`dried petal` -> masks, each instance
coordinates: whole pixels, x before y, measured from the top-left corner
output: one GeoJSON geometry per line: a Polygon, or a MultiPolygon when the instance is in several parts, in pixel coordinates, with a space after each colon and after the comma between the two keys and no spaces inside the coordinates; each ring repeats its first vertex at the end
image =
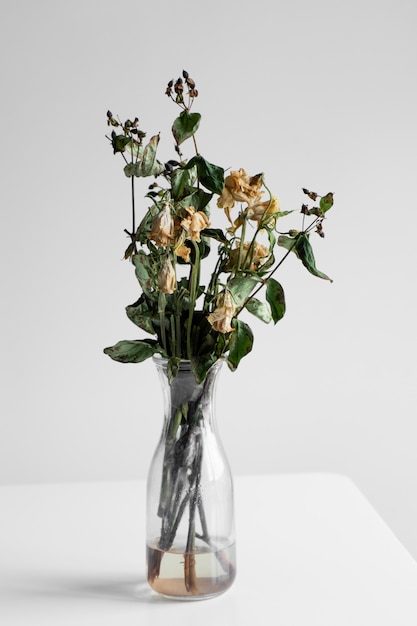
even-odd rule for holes
{"type": "Polygon", "coordinates": [[[163,210],[153,218],[151,232],[148,237],[154,241],[157,246],[167,246],[172,244],[173,239],[174,221],[171,213],[169,204],[166,204],[163,210]]]}
{"type": "Polygon", "coordinates": [[[176,277],[174,268],[171,261],[170,257],[166,257],[163,261],[160,269],[158,275],[158,287],[159,291],[166,294],[170,294],[174,292],[176,283],[176,277]]]}
{"type": "Polygon", "coordinates": [[[230,175],[226,177],[223,191],[217,202],[218,207],[224,209],[230,221],[230,209],[234,207],[235,202],[245,202],[250,206],[259,202],[263,193],[261,189],[263,177],[261,173],[251,178],[242,167],[236,171],[232,171],[230,175]]]}
{"type": "MultiPolygon", "coordinates": [[[[244,242],[239,269],[254,271],[258,270],[266,261],[270,254],[269,248],[266,246],[257,242],[244,242]]],[[[233,271],[238,267],[240,252],[240,243],[236,242],[236,248],[231,251],[228,262],[226,266],[226,271],[233,271]]]]}
{"type": "Polygon", "coordinates": [[[236,306],[230,293],[228,290],[225,290],[218,295],[216,303],[216,308],[207,318],[213,329],[219,332],[224,333],[232,332],[234,330],[231,325],[232,319],[236,309],[236,306]]]}

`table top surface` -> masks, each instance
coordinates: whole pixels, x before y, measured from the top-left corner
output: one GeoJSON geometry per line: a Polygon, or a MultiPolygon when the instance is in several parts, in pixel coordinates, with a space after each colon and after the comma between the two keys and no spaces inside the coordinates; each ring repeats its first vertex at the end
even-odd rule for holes
{"type": "Polygon", "coordinates": [[[0,623],[6,626],[74,626],[181,625],[252,626],[258,622],[284,626],[417,626],[417,564],[349,478],[340,475],[322,474],[285,475],[236,476],[235,481],[238,566],[237,578],[231,589],[217,598],[199,602],[183,602],[161,598],[147,587],[145,569],[145,485],[144,481],[128,482],[0,486],[0,623]]]}

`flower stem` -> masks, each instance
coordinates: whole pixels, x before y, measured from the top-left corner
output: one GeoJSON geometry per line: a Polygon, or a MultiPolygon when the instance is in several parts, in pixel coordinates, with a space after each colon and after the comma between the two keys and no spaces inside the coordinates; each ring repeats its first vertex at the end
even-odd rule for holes
{"type": "Polygon", "coordinates": [[[167,352],[166,332],[165,325],[165,313],[166,301],[165,294],[159,291],[158,302],[158,309],[160,324],[161,340],[163,348],[166,354],[167,352]]]}
{"type": "Polygon", "coordinates": [[[199,249],[196,243],[192,240],[195,252],[195,262],[191,265],[190,286],[190,295],[189,314],[187,324],[187,358],[191,359],[192,355],[191,336],[192,332],[193,316],[195,305],[197,293],[197,289],[199,280],[200,266],[200,256],[199,249]]]}
{"type": "Polygon", "coordinates": [[[241,268],[242,261],[243,257],[244,247],[246,232],[246,226],[247,220],[245,216],[243,216],[243,218],[241,236],[239,248],[239,254],[238,259],[237,270],[238,272],[241,268]]]}
{"type": "Polygon", "coordinates": [[[131,187],[132,207],[132,235],[134,235],[136,230],[135,209],[135,197],[134,180],[134,176],[131,176],[131,187]]]}

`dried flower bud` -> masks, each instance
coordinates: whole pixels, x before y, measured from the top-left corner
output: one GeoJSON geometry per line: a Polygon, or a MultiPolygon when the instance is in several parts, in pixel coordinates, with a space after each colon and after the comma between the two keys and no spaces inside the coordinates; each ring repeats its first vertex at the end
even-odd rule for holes
{"type": "Polygon", "coordinates": [[[305,194],[311,199],[315,202],[318,196],[319,195],[315,192],[312,192],[305,188],[302,189],[304,193],[305,194]]]}
{"type": "Polygon", "coordinates": [[[118,121],[114,118],[112,113],[109,109],[107,112],[107,122],[108,126],[118,127],[120,125],[118,121]]]}
{"type": "Polygon", "coordinates": [[[182,74],[184,79],[187,80],[189,77],[189,75],[187,71],[183,70],[182,74]]]}
{"type": "Polygon", "coordinates": [[[301,208],[301,213],[305,215],[310,215],[310,212],[307,205],[305,204],[303,204],[301,208]]]}
{"type": "Polygon", "coordinates": [[[184,87],[183,83],[182,78],[179,77],[176,82],[174,86],[174,89],[177,94],[182,94],[184,87]]]}
{"type": "Polygon", "coordinates": [[[290,229],[288,233],[290,237],[297,237],[295,236],[299,235],[299,233],[300,231],[294,229],[290,229]]]}
{"type": "Polygon", "coordinates": [[[319,222],[317,225],[315,232],[322,238],[326,237],[325,236],[323,229],[322,222],[319,222]]]}
{"type": "Polygon", "coordinates": [[[174,292],[176,283],[176,277],[174,268],[171,261],[170,257],[165,257],[163,261],[160,269],[158,275],[158,288],[160,292],[167,294],[171,294],[174,292]]]}

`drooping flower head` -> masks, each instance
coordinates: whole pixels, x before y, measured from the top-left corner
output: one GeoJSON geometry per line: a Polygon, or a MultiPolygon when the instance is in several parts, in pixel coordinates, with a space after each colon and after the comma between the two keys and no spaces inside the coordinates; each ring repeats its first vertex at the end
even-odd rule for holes
{"type": "Polygon", "coordinates": [[[270,200],[262,201],[256,203],[248,207],[246,215],[250,220],[258,221],[258,222],[262,221],[264,224],[269,223],[273,223],[276,218],[279,211],[279,202],[275,196],[271,196],[270,200]]]}
{"type": "Polygon", "coordinates": [[[261,189],[263,178],[262,174],[250,177],[242,167],[239,170],[233,171],[225,179],[223,191],[217,202],[218,207],[224,209],[228,219],[232,222],[230,215],[230,209],[234,207],[235,202],[246,202],[249,206],[259,202],[263,193],[261,189]]]}
{"type": "Polygon", "coordinates": [[[169,256],[166,256],[163,260],[158,275],[158,290],[165,294],[170,294],[174,292],[176,283],[176,278],[175,271],[169,256]]]}
{"type": "Polygon", "coordinates": [[[229,232],[233,233],[242,225],[244,218],[256,221],[263,226],[267,226],[272,227],[280,215],[279,210],[279,201],[274,195],[269,200],[257,202],[247,207],[244,212],[235,219],[232,225],[228,230],[229,232]]]}
{"type": "Polygon", "coordinates": [[[181,220],[181,226],[185,232],[185,238],[199,242],[201,241],[200,232],[211,225],[206,214],[201,211],[196,211],[193,205],[185,208],[187,215],[181,220]]]}
{"type": "Polygon", "coordinates": [[[236,247],[231,252],[226,267],[226,271],[236,271],[237,269],[255,271],[259,269],[266,261],[270,255],[270,251],[268,247],[258,242],[245,242],[243,245],[241,251],[240,243],[236,241],[236,247]]]}
{"type": "Polygon", "coordinates": [[[216,301],[216,308],[207,318],[213,329],[222,333],[227,333],[234,330],[231,324],[233,316],[236,310],[236,306],[229,290],[226,289],[219,294],[216,301]]]}
{"type": "Polygon", "coordinates": [[[173,241],[174,223],[169,204],[167,203],[160,213],[155,216],[152,221],[151,231],[149,238],[155,242],[158,247],[171,245],[173,241]]]}

